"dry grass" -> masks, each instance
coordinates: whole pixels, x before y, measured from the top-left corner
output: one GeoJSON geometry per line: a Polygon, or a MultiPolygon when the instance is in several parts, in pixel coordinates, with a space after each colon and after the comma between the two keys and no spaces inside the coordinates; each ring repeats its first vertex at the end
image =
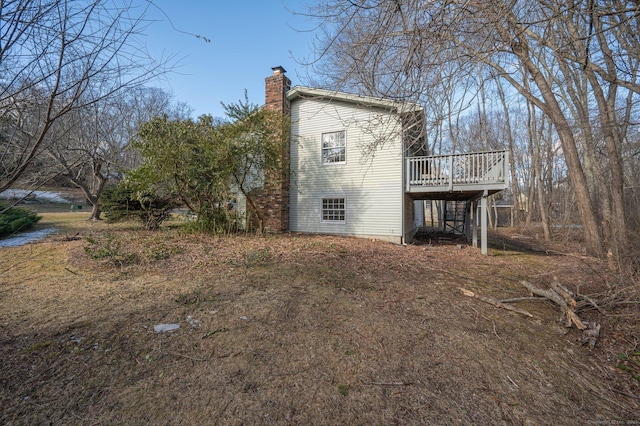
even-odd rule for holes
{"type": "Polygon", "coordinates": [[[180,234],[176,229],[151,234],[128,227],[86,223],[66,214],[50,215],[42,221],[64,222],[64,234],[26,247],[0,249],[0,355],[2,359],[1,424],[471,424],[580,425],[592,422],[640,421],[639,382],[627,371],[615,367],[622,352],[632,356],[640,339],[636,311],[630,308],[603,316],[603,339],[593,352],[579,345],[576,331],[568,333],[557,324],[558,313],[551,304],[532,303],[520,305],[536,315],[533,320],[462,296],[460,286],[498,299],[526,295],[516,280],[525,278],[543,284],[553,272],[567,285],[597,288],[606,273],[594,259],[500,249],[485,258],[476,250],[454,246],[397,246],[377,241],[319,236],[286,235],[222,238],[180,234]],[[92,260],[84,248],[103,246],[120,242],[119,254],[129,261],[92,260]],[[179,322],[179,331],[154,333],[154,324],[179,322]]]}

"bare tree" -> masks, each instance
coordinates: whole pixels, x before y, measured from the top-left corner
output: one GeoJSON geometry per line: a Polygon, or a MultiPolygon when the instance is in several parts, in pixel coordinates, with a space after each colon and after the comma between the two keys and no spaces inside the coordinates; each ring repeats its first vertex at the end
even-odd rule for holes
{"type": "Polygon", "coordinates": [[[3,136],[0,148],[0,193],[18,181],[35,162],[49,144],[55,143],[59,139],[49,136],[50,132],[62,133],[54,128],[62,117],[112,95],[126,87],[134,87],[167,72],[171,58],[154,61],[136,39],[146,24],[144,20],[145,7],[137,7],[127,0],[0,0],[0,132],[3,136]]]}
{"type": "Polygon", "coordinates": [[[59,119],[49,137],[56,137],[56,141],[47,145],[46,151],[59,172],[63,176],[73,185],[82,190],[86,198],[92,206],[90,220],[99,220],[101,212],[99,198],[109,180],[120,178],[124,172],[138,165],[134,153],[128,147],[137,135],[141,126],[155,117],[168,116],[179,118],[186,118],[181,105],[174,105],[171,100],[171,95],[163,90],[154,88],[136,87],[120,91],[115,95],[100,100],[84,107],[79,108],[59,119]]]}

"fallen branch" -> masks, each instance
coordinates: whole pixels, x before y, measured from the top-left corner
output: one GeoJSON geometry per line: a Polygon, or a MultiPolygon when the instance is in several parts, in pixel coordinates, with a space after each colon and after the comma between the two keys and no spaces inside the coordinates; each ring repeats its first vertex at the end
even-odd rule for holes
{"type": "MultiPolygon", "coordinates": [[[[583,295],[578,292],[574,294],[571,290],[559,283],[558,278],[554,276],[552,285],[551,286],[554,291],[560,295],[567,301],[567,298],[576,302],[574,307],[574,311],[582,312],[586,307],[590,306],[594,308],[604,315],[604,313],[597,302],[587,295],[583,295]]],[[[512,303],[524,301],[539,301],[550,300],[545,296],[535,296],[531,297],[525,297],[499,300],[504,303],[512,303]]],[[[550,272],[545,275],[551,274],[550,272]]]]}
{"type": "Polygon", "coordinates": [[[520,281],[520,284],[529,290],[533,294],[543,297],[555,303],[562,308],[566,308],[566,304],[560,295],[551,290],[545,290],[538,287],[533,284],[523,280],[524,281],[520,281]]]}
{"type": "Polygon", "coordinates": [[[515,303],[529,301],[546,301],[547,299],[543,297],[537,296],[534,296],[530,297],[522,297],[516,298],[504,299],[498,300],[502,303],[515,303]]]}
{"type": "Polygon", "coordinates": [[[569,290],[560,284],[557,278],[554,275],[551,285],[551,289],[560,295],[564,300],[567,305],[568,306],[574,309],[577,305],[574,294],[569,290]]]}
{"type": "Polygon", "coordinates": [[[553,302],[560,307],[563,316],[566,317],[566,326],[570,328],[573,323],[578,329],[583,330],[587,328],[582,322],[581,320],[574,310],[577,304],[575,300],[571,298],[569,293],[565,291],[558,285],[554,286],[556,288],[547,290],[539,288],[533,284],[523,280],[519,282],[533,294],[544,297],[553,302]],[[556,290],[560,291],[561,295],[556,290]]]}
{"type": "Polygon", "coordinates": [[[472,297],[494,306],[521,314],[532,318],[534,316],[528,312],[504,303],[496,299],[490,297],[479,295],[471,291],[466,289],[460,288],[460,289],[465,296],[472,297]]]}

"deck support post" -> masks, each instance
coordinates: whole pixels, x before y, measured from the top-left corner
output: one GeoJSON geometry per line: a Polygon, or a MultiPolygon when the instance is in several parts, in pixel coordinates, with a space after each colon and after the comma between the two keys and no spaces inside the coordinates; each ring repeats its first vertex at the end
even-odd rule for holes
{"type": "Polygon", "coordinates": [[[472,247],[477,248],[478,246],[478,230],[477,207],[477,201],[471,201],[471,210],[470,219],[472,227],[472,247]]]}
{"type": "Polygon", "coordinates": [[[484,256],[488,253],[487,240],[487,209],[488,191],[484,190],[481,200],[481,252],[484,256]]]}
{"type": "Polygon", "coordinates": [[[471,220],[471,212],[472,202],[466,202],[465,205],[464,231],[464,234],[468,243],[472,242],[471,241],[471,225],[472,227],[471,220]]]}

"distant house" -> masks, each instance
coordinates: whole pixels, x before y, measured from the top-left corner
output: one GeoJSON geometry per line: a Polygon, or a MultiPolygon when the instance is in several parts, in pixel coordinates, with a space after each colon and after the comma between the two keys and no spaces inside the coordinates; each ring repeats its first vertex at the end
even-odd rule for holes
{"type": "MultiPolygon", "coordinates": [[[[426,156],[424,136],[424,113],[420,105],[305,87],[290,88],[291,83],[282,67],[275,67],[273,75],[266,78],[266,107],[291,115],[289,168],[282,181],[264,191],[257,204],[267,218],[267,228],[271,230],[344,235],[376,238],[400,244],[411,241],[415,232],[423,223],[423,200],[467,201],[467,234],[477,236],[477,219],[472,217],[477,201],[484,201],[481,211],[486,212],[486,196],[507,188],[507,159],[505,151],[441,156],[426,156]]],[[[483,214],[485,224],[480,228],[485,236],[487,214],[483,214]]],[[[481,241],[486,252],[486,235],[481,241]]]]}

